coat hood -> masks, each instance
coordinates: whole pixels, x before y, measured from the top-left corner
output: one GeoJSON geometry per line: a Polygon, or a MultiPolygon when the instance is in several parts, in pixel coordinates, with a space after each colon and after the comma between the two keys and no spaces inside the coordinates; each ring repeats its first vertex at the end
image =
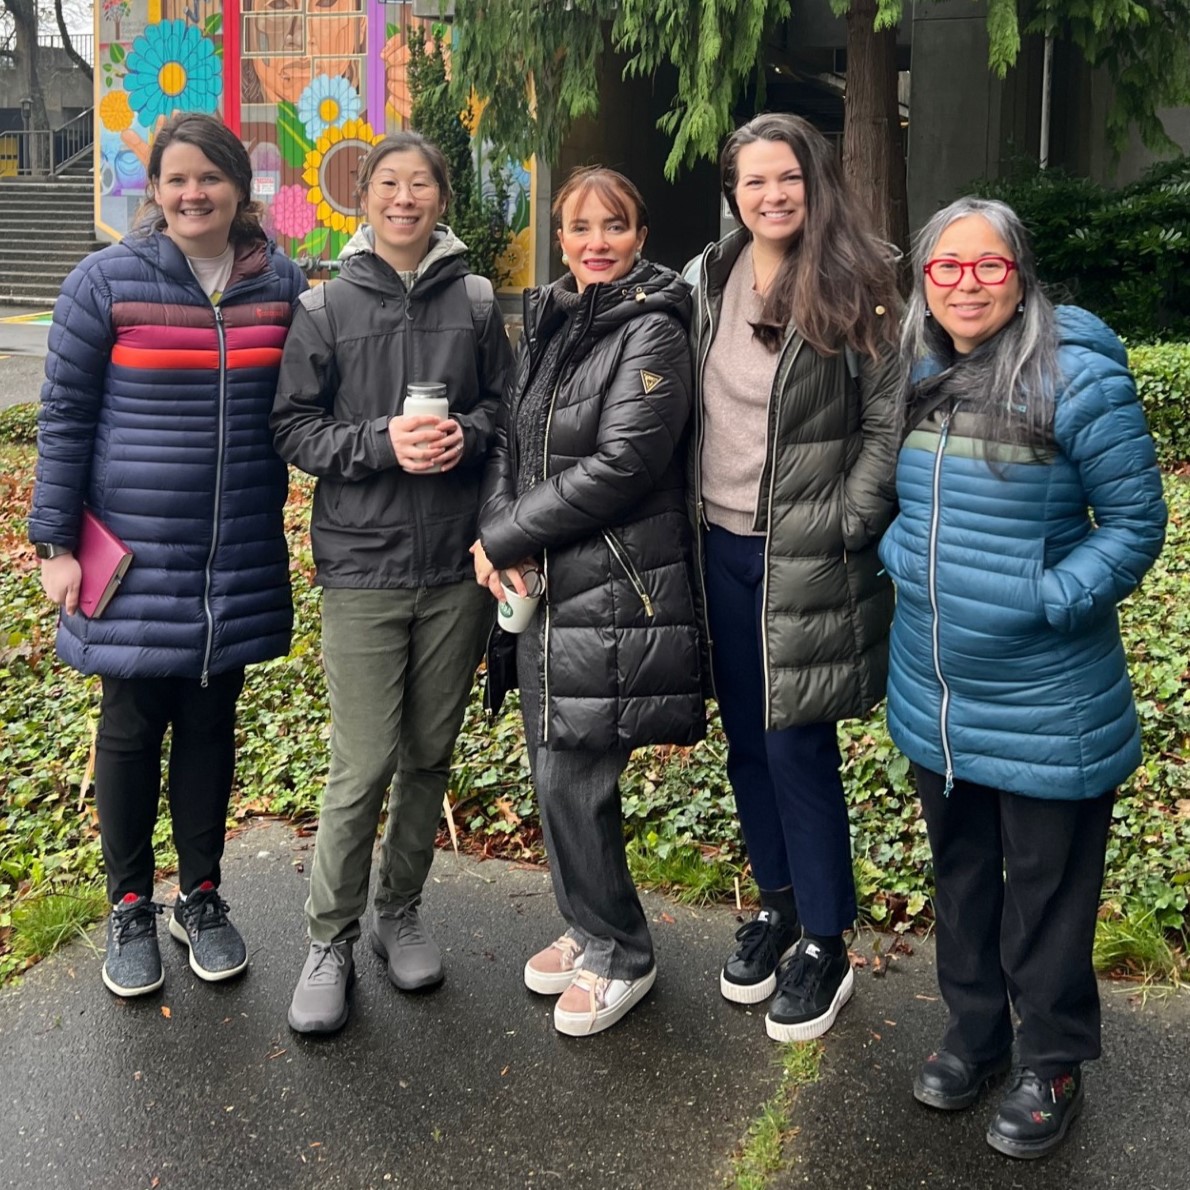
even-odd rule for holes
{"type": "Polygon", "coordinates": [[[1060,345],[1085,348],[1096,352],[1126,367],[1128,363],[1126,348],[1116,334],[1096,315],[1080,307],[1069,305],[1060,305],[1055,310],[1060,345]]]}
{"type": "MultiPolygon", "coordinates": [[[[341,263],[340,276],[358,286],[378,292],[383,295],[404,295],[405,287],[398,272],[376,253],[373,228],[364,223],[353,235],[338,256],[341,263]]],[[[419,264],[414,276],[414,288],[426,281],[452,280],[469,272],[465,257],[467,246],[447,225],[439,223],[432,234],[428,251],[419,264]]]]}

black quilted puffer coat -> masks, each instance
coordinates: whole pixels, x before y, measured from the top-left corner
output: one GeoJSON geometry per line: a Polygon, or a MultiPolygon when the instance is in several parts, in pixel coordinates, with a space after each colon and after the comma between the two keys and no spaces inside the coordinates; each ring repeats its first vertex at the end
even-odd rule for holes
{"type": "Polygon", "coordinates": [[[684,452],[692,401],[691,358],[687,330],[691,309],[688,286],[671,271],[644,261],[618,282],[588,286],[571,317],[577,321],[561,357],[559,379],[547,409],[544,479],[518,497],[515,417],[548,338],[565,320],[554,296],[556,286],[574,287],[571,277],[525,294],[525,332],[520,343],[514,382],[506,395],[483,485],[479,523],[481,541],[491,563],[503,569],[531,556],[543,561],[547,584],[542,675],[543,736],[549,747],[601,750],[655,743],[693,743],[704,735],[705,719],[695,607],[692,535],[685,509],[684,452]]]}

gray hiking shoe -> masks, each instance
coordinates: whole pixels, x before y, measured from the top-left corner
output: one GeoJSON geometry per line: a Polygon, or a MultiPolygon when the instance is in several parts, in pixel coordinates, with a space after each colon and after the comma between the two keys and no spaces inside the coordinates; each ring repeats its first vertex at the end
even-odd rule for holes
{"type": "Polygon", "coordinates": [[[293,1030],[302,1033],[333,1033],[345,1025],[349,1015],[347,995],[354,980],[353,944],[350,940],[328,944],[312,942],[288,1011],[288,1023],[293,1030]]]}
{"type": "Polygon", "coordinates": [[[189,948],[189,967],[201,978],[210,983],[226,980],[242,973],[249,965],[243,938],[227,916],[228,906],[213,883],[205,880],[184,900],[179,895],[169,920],[169,931],[172,937],[189,948]]]}
{"type": "Polygon", "coordinates": [[[399,989],[409,991],[428,989],[444,981],[444,973],[440,949],[421,925],[417,903],[413,902],[396,910],[375,914],[371,931],[371,943],[376,954],[387,960],[389,980],[399,989]]]}
{"type": "Polygon", "coordinates": [[[114,906],[108,922],[106,952],[101,977],[106,987],[117,996],[128,997],[145,995],[163,986],[164,977],[156,933],[156,916],[162,912],[162,907],[143,896],[130,893],[114,906]]]}

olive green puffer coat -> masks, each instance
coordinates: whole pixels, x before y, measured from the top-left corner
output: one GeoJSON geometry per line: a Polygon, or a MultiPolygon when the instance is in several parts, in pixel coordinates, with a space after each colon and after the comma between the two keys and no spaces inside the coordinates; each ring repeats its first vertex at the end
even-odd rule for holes
{"type": "MultiPolygon", "coordinates": [[[[895,514],[895,468],[899,439],[899,364],[891,349],[879,361],[847,351],[828,358],[816,352],[791,328],[783,346],[769,403],[766,462],[760,479],[756,531],[766,534],[764,621],[767,727],[771,729],[866,715],[885,694],[889,631],[894,603],[893,588],[877,556],[877,544],[895,514]]],[[[696,429],[692,449],[691,515],[703,523],[699,472],[702,437],[702,376],[722,302],[723,287],[737,257],[750,241],[746,232],[738,231],[706,249],[699,266],[695,313],[696,375],[696,429]]]]}

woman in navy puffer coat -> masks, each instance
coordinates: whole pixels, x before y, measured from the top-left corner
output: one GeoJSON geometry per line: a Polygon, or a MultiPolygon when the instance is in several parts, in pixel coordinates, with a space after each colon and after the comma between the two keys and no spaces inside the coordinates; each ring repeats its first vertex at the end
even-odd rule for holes
{"type": "Polygon", "coordinates": [[[213,116],[182,114],[158,131],[148,165],[149,194],[138,233],[85,259],[66,280],[54,312],[39,423],[39,462],[28,532],[41,558],[45,593],[63,609],[56,643],[63,660],[85,674],[101,674],[103,691],[95,763],[95,789],[112,915],[102,979],[112,992],[126,997],[156,990],[163,979],[156,939],[152,837],[161,789],[161,743],[170,725],[169,797],[179,864],[179,894],[169,931],[190,948],[190,966],[204,980],[223,980],[246,968],[246,951],[218,893],[224,828],[233,775],[235,712],[246,665],[288,652],[292,612],[282,515],[287,489],[286,466],[274,451],[268,424],[284,340],[303,278],[265,239],[251,198],[251,166],[243,144],[213,116]],[[74,554],[86,505],[135,553],[128,576],[100,618],[88,618],[79,609],[80,566],[74,554]]]}
{"type": "Polygon", "coordinates": [[[879,550],[897,588],[888,688],[889,732],[913,763],[935,863],[938,979],[950,1017],[942,1043],[916,1076],[915,1096],[929,1106],[949,1111],[970,1105],[989,1079],[1009,1068],[1013,1037],[1010,1005],[1018,1017],[1019,1070],[988,1129],[987,1142],[1010,1157],[1039,1157],[1060,1143],[1082,1104],[1081,1063],[1099,1056],[1099,1005],[1091,954],[1114,790],[1141,761],[1140,735],[1116,611],[1161,551],[1166,515],[1155,454],[1121,343],[1097,317],[1074,307],[1053,308],[1040,290],[1022,224],[999,202],[963,199],[936,215],[918,237],[915,288],[905,328],[907,366],[915,369],[897,478],[900,511],[879,550]]]}

